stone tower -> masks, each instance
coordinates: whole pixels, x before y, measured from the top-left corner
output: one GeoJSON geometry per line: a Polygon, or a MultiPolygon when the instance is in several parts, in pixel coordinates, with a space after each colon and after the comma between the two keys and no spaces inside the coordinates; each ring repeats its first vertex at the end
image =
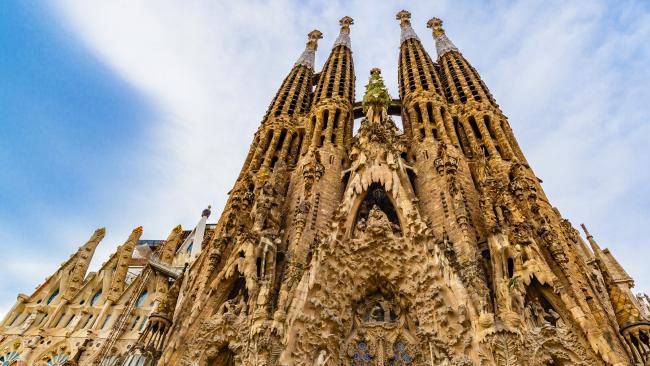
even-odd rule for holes
{"type": "Polygon", "coordinates": [[[134,278],[126,282],[123,272],[134,266],[132,256],[143,230],[139,227],[97,274],[86,276],[88,261],[104,233],[101,229],[32,296],[23,295],[2,324],[3,358],[50,365],[182,365],[186,366],[485,365],[650,365],[650,310],[647,296],[632,294],[633,281],[607,249],[602,250],[583,225],[588,242],[549,202],[521,150],[507,120],[479,74],[446,35],[440,19],[434,17],[426,25],[432,29],[438,57],[432,60],[410,24],[410,13],[401,10],[396,16],[401,29],[398,71],[399,99],[391,99],[379,69],[372,69],[361,102],[355,102],[355,76],[350,35],[351,17],[340,19],[341,30],[320,73],[315,71],[315,55],[321,32],[310,31],[306,47],[279,88],[264,117],[217,225],[206,224],[209,209],[192,232],[174,228],[168,239],[155,246],[134,278]],[[77,318],[93,326],[70,326],[58,314],[85,314],[77,318]],[[95,293],[103,300],[90,308],[77,300],[95,293]],[[146,310],[139,300],[146,288],[155,298],[146,310]],[[65,360],[56,364],[52,354],[62,354],[65,360]],[[354,120],[360,120],[360,129],[353,135],[354,120]],[[401,115],[402,129],[391,118],[401,115]],[[139,331],[132,323],[142,315],[139,331]],[[94,321],[87,320],[87,313],[97,314],[94,321]]]}

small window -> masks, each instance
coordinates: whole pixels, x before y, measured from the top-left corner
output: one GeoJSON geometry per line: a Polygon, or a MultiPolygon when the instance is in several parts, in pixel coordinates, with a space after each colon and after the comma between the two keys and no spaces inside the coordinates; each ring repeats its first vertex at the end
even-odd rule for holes
{"type": "Polygon", "coordinates": [[[9,326],[14,326],[16,323],[18,319],[22,314],[20,313],[18,313],[9,324],[9,326]]]}
{"type": "Polygon", "coordinates": [[[93,314],[89,315],[89,316],[86,321],[82,327],[82,328],[86,328],[88,325],[92,324],[91,320],[93,319],[93,314]]]}
{"type": "Polygon", "coordinates": [[[141,323],[139,329],[141,332],[144,328],[144,327],[148,320],[148,316],[145,316],[145,317],[141,323]]]}
{"type": "Polygon", "coordinates": [[[131,326],[132,331],[134,328],[135,330],[135,328],[138,323],[140,319],[140,316],[137,316],[135,320],[133,322],[131,326]]]}
{"type": "Polygon", "coordinates": [[[56,325],[56,327],[58,327],[62,325],[63,325],[64,317],[65,319],[66,315],[64,312],[60,317],[56,325]]]}
{"type": "Polygon", "coordinates": [[[105,329],[107,326],[111,318],[111,315],[107,315],[102,325],[102,328],[100,329],[105,329]]]}
{"type": "Polygon", "coordinates": [[[57,297],[59,293],[59,289],[56,289],[50,296],[47,301],[47,304],[49,304],[57,297]]]}
{"type": "Polygon", "coordinates": [[[92,306],[94,306],[98,302],[102,295],[102,290],[100,289],[95,293],[91,299],[90,304],[92,306]]]}
{"type": "Polygon", "coordinates": [[[140,307],[143,305],[145,300],[146,300],[148,293],[145,289],[140,295],[137,300],[136,305],[136,307],[140,307]]]}

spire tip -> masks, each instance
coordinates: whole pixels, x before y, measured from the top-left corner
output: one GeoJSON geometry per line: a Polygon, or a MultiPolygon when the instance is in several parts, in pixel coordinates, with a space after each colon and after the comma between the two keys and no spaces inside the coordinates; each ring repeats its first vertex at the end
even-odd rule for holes
{"type": "Polygon", "coordinates": [[[399,20],[401,25],[408,24],[410,24],[411,13],[406,10],[400,10],[396,15],[396,20],[399,20]]]}
{"type": "Polygon", "coordinates": [[[433,37],[435,41],[438,58],[442,57],[446,53],[450,51],[454,51],[458,52],[458,48],[452,43],[446,35],[444,30],[442,26],[443,22],[440,18],[436,17],[432,17],[427,23],[428,28],[432,29],[433,37]]]}
{"type": "Polygon", "coordinates": [[[318,40],[322,38],[322,32],[316,29],[315,29],[308,33],[308,41],[305,49],[295,64],[295,66],[302,65],[307,67],[313,70],[315,61],[315,52],[317,48],[318,44],[317,45],[318,40]]]}
{"type": "Polygon", "coordinates": [[[348,16],[345,16],[339,20],[339,23],[342,29],[347,28],[349,31],[349,26],[354,24],[354,19],[348,16]]]}
{"type": "Polygon", "coordinates": [[[322,34],[323,33],[316,29],[315,29],[308,33],[308,47],[310,44],[314,44],[314,50],[317,44],[318,40],[323,38],[322,34]]]}
{"type": "Polygon", "coordinates": [[[405,10],[402,10],[396,14],[396,19],[400,21],[401,32],[400,39],[400,44],[409,39],[415,39],[419,40],[414,30],[412,29],[410,20],[411,16],[411,13],[405,10]]]}
{"type": "Polygon", "coordinates": [[[347,47],[349,49],[351,49],[351,42],[349,34],[350,34],[350,25],[355,24],[352,18],[348,16],[344,16],[344,17],[340,19],[339,23],[341,27],[340,33],[334,43],[333,48],[334,48],[340,45],[347,47]]]}

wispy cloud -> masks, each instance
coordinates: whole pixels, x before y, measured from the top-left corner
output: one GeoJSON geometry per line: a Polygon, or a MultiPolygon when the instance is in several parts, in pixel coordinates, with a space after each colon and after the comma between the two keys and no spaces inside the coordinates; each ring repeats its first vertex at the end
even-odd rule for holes
{"type": "MultiPolygon", "coordinates": [[[[54,2],[51,11],[79,42],[158,110],[155,118],[146,124],[134,152],[113,168],[115,175],[129,178],[97,183],[96,199],[104,204],[88,213],[42,224],[59,235],[48,240],[63,251],[72,251],[88,237],[95,226],[107,225],[108,235],[95,257],[101,263],[134,226],[142,224],[147,238],[161,238],[176,224],[193,225],[203,207],[211,202],[219,212],[242,163],[253,134],[274,93],[303,48],[308,31],[316,27],[325,33],[316,57],[321,66],[338,32],[337,20],[345,14],[355,18],[352,36],[358,95],[372,66],[381,67],[392,95],[397,96],[397,67],[399,28],[394,16],[402,7],[412,11],[414,27],[432,56],[436,51],[429,31],[424,25],[433,14],[444,19],[448,34],[482,75],[509,119],[525,152],[551,200],[575,224],[586,221],[604,246],[609,246],[636,279],[639,289],[650,290],[650,274],[644,263],[650,252],[642,230],[650,224],[650,204],[644,144],[650,136],[648,124],[649,51],[645,44],[650,37],[650,10],[642,2],[614,3],[583,1],[567,3],[558,1],[472,2],[345,2],[244,1],[232,2],[198,1],[84,1],[62,0],[54,2]]],[[[28,263],[28,253],[41,245],[19,229],[3,227],[17,245],[16,255],[28,263]]],[[[54,271],[54,264],[44,261],[21,286],[54,271]]],[[[0,270],[15,279],[22,268],[0,270]]],[[[23,293],[31,288],[16,288],[23,293]]]]}

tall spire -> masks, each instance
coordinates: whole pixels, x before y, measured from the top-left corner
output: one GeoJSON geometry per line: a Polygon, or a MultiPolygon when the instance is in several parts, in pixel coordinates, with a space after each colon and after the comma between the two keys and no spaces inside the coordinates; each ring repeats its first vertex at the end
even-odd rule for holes
{"type": "Polygon", "coordinates": [[[310,102],[310,92],[315,61],[315,55],[318,40],[322,38],[322,33],[317,30],[313,30],[308,35],[308,41],[304,50],[281,85],[269,106],[266,114],[263,119],[263,124],[278,117],[292,117],[297,114],[305,113],[308,109],[310,102]]]}
{"type": "Polygon", "coordinates": [[[354,97],[353,93],[354,89],[354,73],[351,52],[350,29],[350,25],[354,24],[353,20],[350,16],[346,16],[339,20],[341,27],[340,33],[333,45],[332,50],[321,72],[314,94],[314,103],[315,105],[320,101],[337,95],[353,102],[354,97]]]}
{"type": "Polygon", "coordinates": [[[628,289],[624,289],[619,286],[614,278],[614,274],[611,271],[606,260],[603,252],[593,237],[589,232],[584,224],[580,224],[594,252],[597,264],[603,277],[604,282],[609,294],[611,303],[615,312],[616,318],[619,326],[626,326],[644,319],[640,310],[634,303],[632,293],[628,289]]]}
{"type": "Polygon", "coordinates": [[[417,35],[411,26],[410,17],[411,19],[411,13],[405,10],[402,10],[396,14],[396,19],[400,21],[401,33],[400,40],[400,44],[409,39],[415,39],[419,40],[417,35]]]}
{"type": "Polygon", "coordinates": [[[305,49],[294,65],[302,65],[307,67],[313,70],[315,62],[315,53],[317,49],[317,44],[318,40],[322,38],[322,33],[318,30],[312,30],[308,35],[308,41],[306,45],[305,49]]]}
{"type": "Polygon", "coordinates": [[[444,30],[442,26],[443,22],[440,18],[435,17],[428,20],[427,27],[432,29],[434,40],[435,40],[437,53],[439,58],[446,53],[450,51],[454,51],[458,52],[458,49],[446,35],[444,30]]]}
{"type": "Polygon", "coordinates": [[[339,35],[334,43],[333,48],[339,45],[341,45],[351,49],[350,30],[350,25],[354,24],[353,18],[346,16],[339,20],[341,28],[339,35]]]}

